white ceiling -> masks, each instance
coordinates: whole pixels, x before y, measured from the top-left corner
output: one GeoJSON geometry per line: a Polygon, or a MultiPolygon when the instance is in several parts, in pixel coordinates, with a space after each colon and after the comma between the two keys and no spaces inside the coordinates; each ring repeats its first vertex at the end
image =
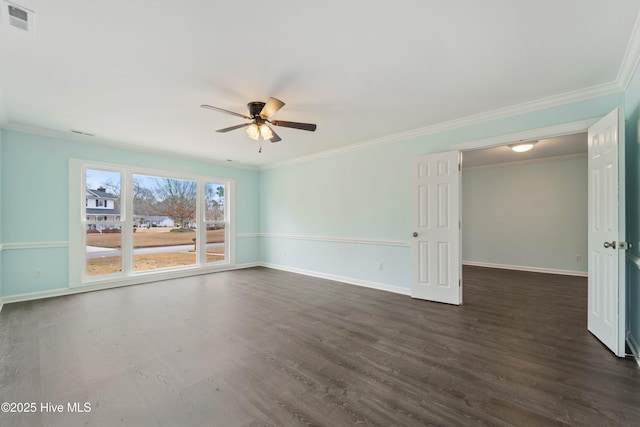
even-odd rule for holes
{"type": "Polygon", "coordinates": [[[232,160],[254,166],[272,164],[421,129],[483,113],[554,97],[566,99],[583,94],[620,90],[620,72],[638,54],[626,52],[640,11],[639,0],[577,0],[551,1],[473,0],[306,2],[291,0],[253,1],[152,1],[14,0],[19,5],[36,12],[34,36],[4,24],[0,26],[0,125],[7,128],[63,132],[67,138],[118,143],[212,160],[232,160]],[[221,135],[214,130],[242,123],[243,119],[200,108],[204,103],[245,114],[247,101],[266,101],[271,95],[288,103],[273,119],[318,123],[316,133],[276,127],[283,140],[258,153],[257,145],[240,130],[221,135]],[[72,128],[96,135],[92,137],[71,134],[72,128]]]}

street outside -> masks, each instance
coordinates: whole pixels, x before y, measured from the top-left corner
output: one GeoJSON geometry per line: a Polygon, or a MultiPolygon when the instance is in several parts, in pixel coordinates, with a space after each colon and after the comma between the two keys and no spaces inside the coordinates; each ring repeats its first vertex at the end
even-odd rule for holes
{"type": "MultiPolygon", "coordinates": [[[[194,252],[194,244],[189,244],[187,245],[179,245],[154,247],[138,248],[133,249],[133,255],[152,254],[170,252],[194,252]]],[[[117,248],[113,248],[92,246],[86,246],[86,258],[90,259],[108,257],[117,257],[121,256],[121,249],[117,248]]],[[[208,243],[206,246],[207,252],[215,252],[211,249],[217,249],[224,248],[224,243],[208,243]]]]}
{"type": "MultiPolygon", "coordinates": [[[[196,261],[195,246],[193,240],[196,234],[194,231],[175,231],[176,229],[158,227],[146,229],[136,229],[133,238],[133,269],[136,271],[194,265],[196,261]]],[[[86,233],[86,261],[87,275],[91,276],[118,273],[121,268],[121,254],[122,237],[120,232],[107,232],[103,233],[86,233]]],[[[212,262],[224,260],[224,245],[225,232],[223,228],[219,230],[206,230],[206,258],[207,262],[212,262]]]]}

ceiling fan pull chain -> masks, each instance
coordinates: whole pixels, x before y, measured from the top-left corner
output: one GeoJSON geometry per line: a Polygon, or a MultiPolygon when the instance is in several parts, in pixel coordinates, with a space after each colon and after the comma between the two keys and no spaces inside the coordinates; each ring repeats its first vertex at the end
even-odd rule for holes
{"type": "Polygon", "coordinates": [[[259,140],[259,148],[258,152],[261,153],[262,151],[262,140],[259,140]]]}

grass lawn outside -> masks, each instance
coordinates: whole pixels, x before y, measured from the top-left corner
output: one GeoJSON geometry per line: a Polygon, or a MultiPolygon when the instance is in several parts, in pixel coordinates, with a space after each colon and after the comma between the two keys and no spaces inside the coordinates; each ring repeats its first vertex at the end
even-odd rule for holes
{"type": "MultiPolygon", "coordinates": [[[[133,258],[134,271],[140,271],[194,265],[196,264],[196,252],[168,252],[164,253],[138,255],[134,255],[133,258]]],[[[89,276],[93,276],[116,273],[120,272],[120,257],[102,257],[104,258],[87,259],[86,274],[89,276]]],[[[208,251],[206,257],[206,262],[212,262],[224,260],[223,248],[208,251]]]]}
{"type": "MultiPolygon", "coordinates": [[[[140,228],[133,234],[134,248],[141,248],[186,245],[194,245],[193,239],[197,236],[195,231],[181,232],[171,232],[171,228],[140,228]]],[[[139,271],[196,265],[196,252],[189,252],[164,252],[152,254],[141,254],[133,256],[133,271],[139,271]]],[[[121,260],[119,256],[111,257],[91,258],[86,260],[86,275],[91,276],[118,273],[121,267],[121,260]]],[[[87,233],[86,238],[86,245],[105,248],[121,248],[121,233],[87,233]]],[[[224,248],[208,248],[205,261],[210,262],[225,260],[224,248]]],[[[225,230],[207,230],[207,243],[223,243],[225,238],[225,230]]]]}
{"type": "MultiPolygon", "coordinates": [[[[171,232],[171,228],[140,228],[133,234],[134,248],[170,246],[174,245],[193,244],[193,240],[196,236],[195,230],[187,232],[171,232]]],[[[121,245],[121,233],[88,233],[86,236],[86,245],[91,246],[110,248],[119,248],[121,245]]],[[[224,242],[225,234],[225,229],[218,230],[207,230],[206,234],[207,238],[207,243],[220,243],[224,242]]]]}

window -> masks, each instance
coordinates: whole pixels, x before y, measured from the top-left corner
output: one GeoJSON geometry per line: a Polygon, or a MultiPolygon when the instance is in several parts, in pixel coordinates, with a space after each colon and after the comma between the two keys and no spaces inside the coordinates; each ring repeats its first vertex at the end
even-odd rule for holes
{"type": "Polygon", "coordinates": [[[133,260],[133,270],[137,271],[194,265],[197,265],[197,238],[196,234],[197,184],[196,180],[134,174],[133,179],[133,218],[140,224],[133,236],[134,255],[133,260]]]}
{"type": "Polygon", "coordinates": [[[81,192],[84,203],[77,203],[78,198],[70,197],[69,235],[70,255],[70,281],[72,286],[106,281],[125,284],[148,281],[149,275],[172,274],[183,271],[185,275],[194,270],[212,271],[232,264],[229,236],[233,229],[227,204],[232,196],[232,181],[215,178],[134,169],[113,165],[90,163],[72,159],[70,171],[70,191],[81,192]],[[95,206],[89,201],[95,197],[95,206]]]}
{"type": "MultiPolygon", "coordinates": [[[[103,210],[98,208],[99,200],[95,199],[96,208],[85,207],[85,215],[86,219],[84,228],[85,232],[85,277],[93,277],[103,275],[115,274],[122,271],[122,235],[121,231],[124,224],[120,221],[109,221],[108,217],[104,215],[103,210]]],[[[95,189],[104,183],[110,183],[114,198],[119,198],[123,173],[114,171],[90,169],[86,169],[84,175],[84,188],[80,190],[92,195],[91,189],[95,189]]]]}
{"type": "Polygon", "coordinates": [[[204,222],[206,229],[206,244],[207,262],[211,262],[220,261],[225,259],[225,254],[224,250],[226,237],[225,224],[225,213],[224,206],[225,184],[217,182],[206,182],[204,188],[204,208],[205,212],[204,217],[204,222]]]}

